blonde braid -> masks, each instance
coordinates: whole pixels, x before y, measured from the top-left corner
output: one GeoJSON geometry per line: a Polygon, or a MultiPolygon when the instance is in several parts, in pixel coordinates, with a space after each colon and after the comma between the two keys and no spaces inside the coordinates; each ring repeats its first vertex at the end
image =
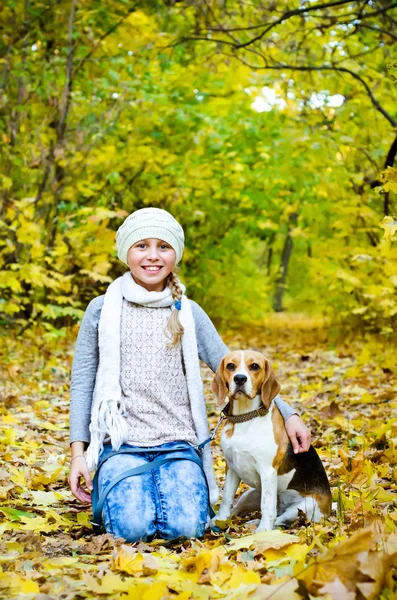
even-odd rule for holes
{"type": "MultiPolygon", "coordinates": [[[[179,320],[179,312],[177,309],[173,309],[167,324],[165,332],[171,335],[171,341],[167,345],[168,348],[172,348],[176,346],[180,343],[182,336],[184,332],[184,329],[179,320]]],[[[166,280],[166,284],[171,290],[172,296],[175,301],[181,300],[183,294],[182,290],[179,285],[179,279],[172,271],[166,280]]]]}

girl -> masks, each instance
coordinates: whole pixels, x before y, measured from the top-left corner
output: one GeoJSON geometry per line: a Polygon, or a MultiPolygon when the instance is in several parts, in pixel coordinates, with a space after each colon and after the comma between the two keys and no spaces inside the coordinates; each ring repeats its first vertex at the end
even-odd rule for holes
{"type": "MultiPolygon", "coordinates": [[[[77,340],[72,369],[70,420],[71,462],[69,482],[73,495],[83,502],[91,502],[91,494],[82,487],[82,478],[89,490],[93,489],[89,472],[113,450],[134,449],[134,453],[112,454],[100,468],[98,480],[100,493],[116,477],[135,467],[145,465],[160,457],[174,459],[158,467],[124,479],[115,485],[108,494],[103,507],[105,528],[108,532],[132,542],[140,539],[149,541],[156,536],[167,539],[202,537],[209,522],[210,505],[217,502],[219,494],[214,474],[209,443],[198,450],[193,447],[208,438],[208,426],[199,363],[200,358],[215,372],[222,358],[228,351],[205,312],[184,294],[185,288],[173,271],[181,259],[184,247],[184,233],[182,227],[167,211],[155,208],[144,208],[131,214],[118,229],[116,237],[118,256],[130,270],[110,284],[105,295],[93,299],[84,314],[77,340]]],[[[279,396],[276,401],[286,423],[286,429],[296,452],[309,450],[310,433],[301,420],[279,396]]]]}

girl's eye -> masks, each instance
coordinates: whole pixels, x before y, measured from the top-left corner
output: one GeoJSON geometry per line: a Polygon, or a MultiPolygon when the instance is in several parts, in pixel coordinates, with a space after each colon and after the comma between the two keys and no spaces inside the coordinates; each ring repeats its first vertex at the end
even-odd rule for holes
{"type": "Polygon", "coordinates": [[[170,248],[168,245],[163,244],[159,247],[163,250],[166,250],[170,248]]]}
{"type": "Polygon", "coordinates": [[[226,368],[230,371],[234,371],[235,369],[235,365],[232,363],[228,363],[226,366],[226,368]]]}
{"type": "Polygon", "coordinates": [[[249,368],[250,368],[250,370],[256,371],[260,369],[260,366],[256,363],[252,363],[249,368]]]}
{"type": "Polygon", "coordinates": [[[136,245],[136,247],[141,248],[145,248],[146,246],[146,244],[142,243],[140,243],[136,245]]]}

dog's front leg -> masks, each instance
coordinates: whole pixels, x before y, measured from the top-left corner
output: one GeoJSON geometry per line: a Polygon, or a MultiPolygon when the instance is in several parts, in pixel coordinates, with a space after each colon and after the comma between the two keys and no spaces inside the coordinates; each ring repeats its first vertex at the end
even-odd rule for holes
{"type": "Polygon", "coordinates": [[[232,503],[238,487],[241,481],[240,477],[236,473],[232,468],[228,467],[227,470],[225,484],[224,488],[223,493],[222,501],[218,512],[213,519],[213,523],[214,525],[216,520],[225,520],[229,518],[231,513],[231,509],[232,503]]]}
{"type": "Polygon", "coordinates": [[[261,484],[261,519],[257,529],[257,531],[269,531],[273,529],[277,513],[277,474],[274,468],[269,468],[260,472],[261,484]]]}

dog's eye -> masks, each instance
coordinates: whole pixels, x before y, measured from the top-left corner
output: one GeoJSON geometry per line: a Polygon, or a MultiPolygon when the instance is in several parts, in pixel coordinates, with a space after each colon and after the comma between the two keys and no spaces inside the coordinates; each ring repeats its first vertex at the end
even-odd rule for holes
{"type": "Polygon", "coordinates": [[[252,363],[249,368],[250,368],[250,370],[256,371],[260,369],[260,366],[256,363],[252,363]]]}
{"type": "Polygon", "coordinates": [[[236,367],[235,366],[233,363],[228,363],[226,366],[226,368],[230,371],[234,371],[236,367]]]}

